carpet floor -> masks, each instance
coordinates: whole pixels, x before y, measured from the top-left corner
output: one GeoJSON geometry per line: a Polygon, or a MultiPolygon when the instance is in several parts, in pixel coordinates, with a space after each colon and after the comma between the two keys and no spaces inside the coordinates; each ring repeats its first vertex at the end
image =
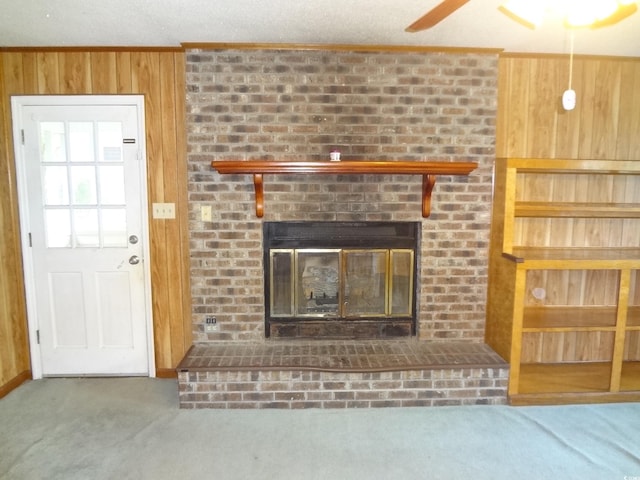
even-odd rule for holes
{"type": "Polygon", "coordinates": [[[464,407],[392,408],[357,410],[178,410],[176,381],[144,378],[103,378],[61,379],[29,381],[0,400],[0,478],[14,480],[69,479],[214,479],[218,480],[253,479],[315,480],[518,479],[640,480],[640,403],[541,407],[477,406],[464,407]]]}

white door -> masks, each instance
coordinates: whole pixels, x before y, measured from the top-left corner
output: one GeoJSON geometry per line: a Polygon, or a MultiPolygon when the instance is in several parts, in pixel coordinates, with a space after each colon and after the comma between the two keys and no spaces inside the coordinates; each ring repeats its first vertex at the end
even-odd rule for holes
{"type": "Polygon", "coordinates": [[[148,252],[146,181],[143,99],[138,96],[13,97],[12,101],[18,182],[33,373],[34,377],[70,375],[153,375],[152,354],[148,252]]]}

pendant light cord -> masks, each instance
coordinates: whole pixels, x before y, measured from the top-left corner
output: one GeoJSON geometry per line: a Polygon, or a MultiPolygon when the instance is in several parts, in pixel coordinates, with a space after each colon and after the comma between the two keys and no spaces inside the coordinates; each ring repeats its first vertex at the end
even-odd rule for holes
{"type": "Polygon", "coordinates": [[[570,34],[570,52],[569,73],[569,90],[573,89],[572,88],[573,68],[574,44],[575,36],[575,31],[571,29],[570,34]]]}

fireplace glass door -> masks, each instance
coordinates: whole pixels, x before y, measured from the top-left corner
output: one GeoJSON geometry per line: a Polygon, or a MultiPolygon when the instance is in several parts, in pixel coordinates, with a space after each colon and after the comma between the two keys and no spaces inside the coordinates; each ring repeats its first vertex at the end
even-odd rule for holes
{"type": "Polygon", "coordinates": [[[321,318],[390,318],[412,316],[414,251],[410,249],[271,249],[269,254],[270,268],[270,309],[272,317],[321,318]]]}

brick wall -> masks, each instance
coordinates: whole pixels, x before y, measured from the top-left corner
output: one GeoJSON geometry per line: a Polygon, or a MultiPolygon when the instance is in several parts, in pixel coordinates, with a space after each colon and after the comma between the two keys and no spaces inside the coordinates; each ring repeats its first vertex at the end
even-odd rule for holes
{"type": "Polygon", "coordinates": [[[265,220],[422,221],[422,248],[420,254],[418,336],[422,340],[482,341],[484,334],[492,171],[494,155],[497,84],[497,55],[464,53],[255,50],[187,51],[187,110],[192,290],[194,340],[198,342],[219,340],[258,341],[264,338],[261,219],[256,219],[252,177],[244,175],[219,175],[209,167],[212,159],[327,160],[330,149],[338,146],[344,159],[476,161],[480,166],[468,177],[438,177],[432,200],[432,214],[427,220],[421,217],[421,177],[401,175],[315,175],[265,175],[265,220]],[[203,324],[205,315],[217,316],[219,331],[204,333],[203,324]],[[200,206],[213,206],[212,222],[201,222],[200,206]]]}
{"type": "Polygon", "coordinates": [[[494,368],[439,369],[415,371],[358,373],[293,371],[242,371],[178,372],[180,408],[259,409],[354,408],[446,406],[457,405],[499,405],[505,403],[509,368],[494,368]]]}

